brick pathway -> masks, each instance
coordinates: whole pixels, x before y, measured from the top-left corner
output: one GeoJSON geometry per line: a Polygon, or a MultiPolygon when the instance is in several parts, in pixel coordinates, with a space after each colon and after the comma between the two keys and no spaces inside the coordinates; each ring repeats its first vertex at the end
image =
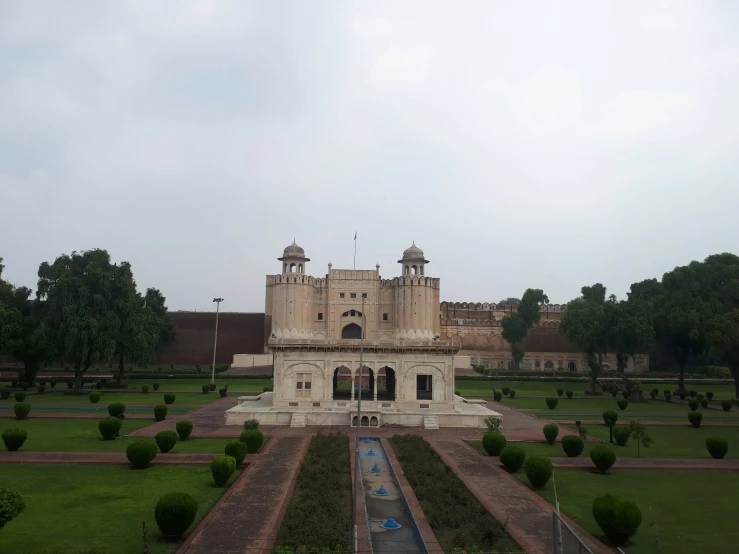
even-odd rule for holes
{"type": "MultiPolygon", "coordinates": [[[[119,452],[114,453],[106,452],[89,453],[85,452],[28,452],[21,450],[16,452],[0,451],[0,464],[85,464],[108,465],[130,465],[125,453],[119,452]]],[[[209,454],[159,453],[151,465],[209,465],[216,454],[209,454]]]]}
{"type": "Polygon", "coordinates": [[[242,429],[237,426],[228,427],[234,432],[223,437],[214,435],[215,431],[222,427],[225,419],[225,411],[237,404],[237,398],[228,397],[217,400],[187,413],[168,416],[165,420],[127,434],[128,437],[153,437],[162,430],[175,430],[177,420],[186,419],[193,422],[192,438],[223,438],[238,437],[242,429]]]}
{"type": "MultiPolygon", "coordinates": [[[[428,437],[429,442],[446,463],[493,516],[505,525],[507,531],[525,551],[531,554],[550,554],[553,550],[552,525],[552,506],[501,468],[490,458],[484,457],[472,449],[464,446],[457,440],[428,437]]],[[[572,521],[566,518],[570,525],[596,554],[604,554],[612,552],[572,521]]],[[[576,544],[567,544],[573,539],[565,539],[565,552],[577,552],[576,544]]]]}
{"type": "Polygon", "coordinates": [[[191,534],[179,550],[178,554],[203,554],[207,553],[230,554],[268,554],[272,548],[302,462],[310,440],[305,437],[283,437],[270,440],[262,455],[257,458],[231,488],[228,493],[191,534]]]}

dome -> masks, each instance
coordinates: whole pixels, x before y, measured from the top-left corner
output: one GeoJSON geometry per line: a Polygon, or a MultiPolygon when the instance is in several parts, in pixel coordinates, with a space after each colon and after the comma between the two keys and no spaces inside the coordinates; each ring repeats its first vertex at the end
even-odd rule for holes
{"type": "Polygon", "coordinates": [[[293,243],[285,248],[283,254],[282,258],[278,258],[279,260],[288,259],[297,259],[295,258],[304,259],[309,261],[305,256],[305,252],[303,248],[298,245],[294,239],[293,243]]]}
{"type": "Polygon", "coordinates": [[[424,259],[424,254],[422,250],[416,246],[414,241],[412,245],[403,252],[402,259],[398,261],[401,263],[408,261],[420,261],[428,264],[428,261],[424,259]]]}

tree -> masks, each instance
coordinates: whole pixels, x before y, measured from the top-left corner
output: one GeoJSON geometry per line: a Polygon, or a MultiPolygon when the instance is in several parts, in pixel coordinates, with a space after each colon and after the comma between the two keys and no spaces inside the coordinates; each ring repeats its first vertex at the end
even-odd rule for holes
{"type": "Polygon", "coordinates": [[[59,256],[52,264],[45,262],[40,265],[37,297],[46,302],[45,318],[52,333],[52,340],[58,356],[70,359],[74,365],[75,381],[75,392],[80,393],[85,372],[97,361],[110,359],[116,348],[116,341],[120,328],[120,321],[115,311],[114,295],[117,269],[111,262],[109,254],[104,250],[96,249],[59,256]]]}
{"type": "Polygon", "coordinates": [[[644,445],[646,449],[654,442],[650,435],[648,434],[645,426],[638,420],[629,423],[628,427],[631,437],[637,441],[637,458],[640,458],[640,446],[644,445]]]}
{"type": "Polygon", "coordinates": [[[548,298],[541,289],[527,289],[518,305],[517,310],[504,317],[502,321],[502,337],[511,344],[514,369],[518,370],[521,361],[525,353],[522,342],[531,328],[539,322],[540,318],[540,309],[542,304],[548,303],[548,298]]]}
{"type": "Polygon", "coordinates": [[[19,376],[23,382],[30,384],[34,382],[42,364],[53,356],[54,350],[53,345],[49,338],[47,328],[43,319],[43,302],[31,299],[32,291],[26,287],[15,287],[2,279],[2,271],[4,267],[0,257],[0,352],[8,354],[17,360],[23,362],[23,369],[19,376]]]}
{"type": "Polygon", "coordinates": [[[150,327],[148,320],[151,314],[146,310],[144,301],[136,287],[129,262],[123,262],[119,265],[114,267],[114,285],[112,295],[113,307],[120,324],[119,330],[116,336],[115,350],[114,354],[118,359],[118,373],[117,380],[119,384],[123,381],[126,359],[144,360],[150,350],[154,347],[151,337],[147,333],[150,327]]]}
{"type": "Polygon", "coordinates": [[[157,340],[157,346],[162,346],[170,344],[176,339],[176,327],[173,319],[168,313],[166,305],[166,299],[158,289],[154,288],[147,288],[145,296],[145,304],[152,312],[156,324],[157,340]]]}
{"type": "Polygon", "coordinates": [[[633,358],[639,351],[645,350],[653,343],[654,335],[653,320],[647,304],[633,300],[616,302],[614,301],[605,304],[609,328],[609,345],[615,353],[618,371],[623,373],[629,358],[633,358]]]}

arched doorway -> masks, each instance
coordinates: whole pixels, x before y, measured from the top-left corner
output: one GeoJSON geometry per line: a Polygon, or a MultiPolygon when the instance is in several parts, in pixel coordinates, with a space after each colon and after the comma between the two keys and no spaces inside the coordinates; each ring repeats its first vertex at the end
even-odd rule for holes
{"type": "Polygon", "coordinates": [[[577,367],[576,368],[576,363],[572,361],[570,361],[567,365],[569,371],[576,371],[577,367]]]}
{"type": "Polygon", "coordinates": [[[341,339],[360,339],[362,335],[362,328],[355,323],[351,323],[347,325],[342,329],[342,334],[341,339]]]}
{"type": "Polygon", "coordinates": [[[351,400],[351,392],[352,382],[351,371],[346,366],[341,366],[335,369],[333,377],[333,400],[351,400]]]}
{"type": "MultiPolygon", "coordinates": [[[[373,400],[374,396],[374,390],[375,384],[374,373],[372,369],[363,365],[362,372],[361,394],[363,400],[373,400]]],[[[359,381],[359,370],[356,370],[354,378],[354,400],[358,399],[359,395],[360,382],[359,381]]]]}
{"type": "Polygon", "coordinates": [[[377,397],[378,401],[396,401],[396,382],[394,369],[387,366],[378,369],[377,384],[377,397]]]}

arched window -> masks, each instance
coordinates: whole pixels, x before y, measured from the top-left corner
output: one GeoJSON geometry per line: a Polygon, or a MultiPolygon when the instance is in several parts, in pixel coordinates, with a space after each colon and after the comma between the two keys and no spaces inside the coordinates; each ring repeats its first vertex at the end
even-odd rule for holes
{"type": "Polygon", "coordinates": [[[298,271],[299,273],[303,273],[303,265],[302,263],[298,265],[298,271]]]}
{"type": "Polygon", "coordinates": [[[283,273],[287,273],[287,263],[285,263],[287,262],[283,263],[283,273]]]}
{"type": "Polygon", "coordinates": [[[420,275],[424,275],[424,265],[420,265],[419,267],[420,271],[420,275]]]}
{"type": "Polygon", "coordinates": [[[408,276],[410,271],[409,267],[407,264],[404,268],[404,275],[408,276]]]}
{"type": "Polygon", "coordinates": [[[351,324],[345,326],[342,330],[342,334],[341,339],[360,339],[362,334],[362,330],[360,326],[354,323],[349,323],[351,324]]]}
{"type": "Polygon", "coordinates": [[[544,368],[547,369],[554,369],[554,363],[551,361],[546,361],[544,365],[544,368]]]}
{"type": "Polygon", "coordinates": [[[291,263],[290,268],[290,273],[294,273],[296,270],[296,265],[295,263],[291,263]]]}
{"type": "Polygon", "coordinates": [[[416,275],[417,273],[417,266],[413,265],[411,268],[412,272],[412,275],[416,275]]]}
{"type": "Polygon", "coordinates": [[[537,360],[535,363],[535,368],[538,369],[540,368],[540,361],[537,360]]]}

